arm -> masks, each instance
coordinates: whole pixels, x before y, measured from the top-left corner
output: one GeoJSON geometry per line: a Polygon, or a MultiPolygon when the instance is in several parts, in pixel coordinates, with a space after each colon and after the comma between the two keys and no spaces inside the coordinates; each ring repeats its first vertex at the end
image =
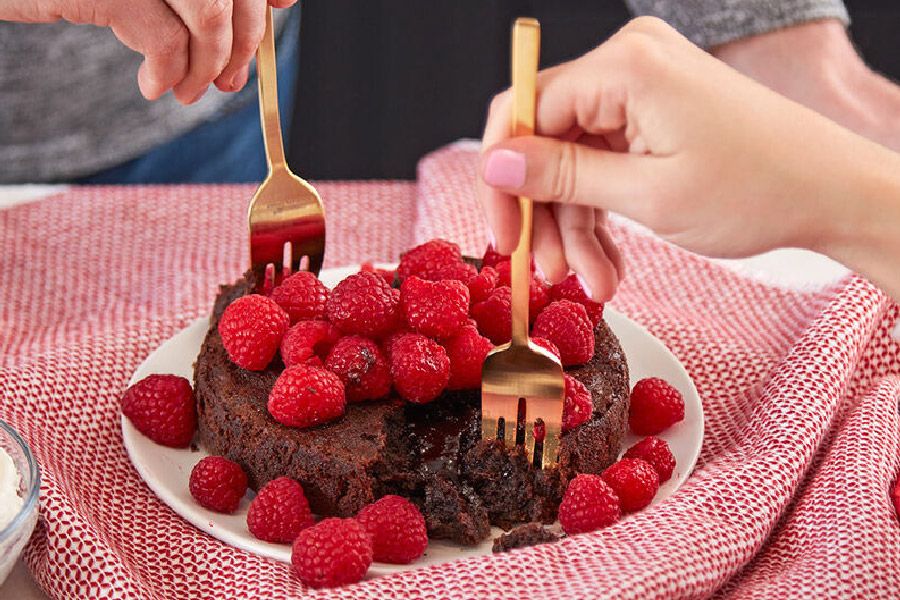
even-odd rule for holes
{"type": "Polygon", "coordinates": [[[611,297],[618,281],[615,254],[605,230],[602,211],[613,210],[645,224],[666,239],[695,252],[718,257],[741,257],[791,245],[821,251],[866,275],[896,297],[900,297],[900,185],[900,155],[862,137],[748,79],[696,47],[659,20],[638,18],[594,51],[574,61],[541,72],[538,80],[537,137],[509,138],[508,93],[496,97],[485,129],[480,196],[502,254],[509,251],[518,236],[516,195],[527,195],[540,203],[534,240],[536,259],[550,279],[562,278],[570,267],[582,275],[598,301],[611,297]]]}

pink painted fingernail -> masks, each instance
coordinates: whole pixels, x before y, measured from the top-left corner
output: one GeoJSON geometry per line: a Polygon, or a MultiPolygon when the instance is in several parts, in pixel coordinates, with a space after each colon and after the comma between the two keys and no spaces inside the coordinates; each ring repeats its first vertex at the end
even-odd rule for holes
{"type": "Polygon", "coordinates": [[[492,186],[509,189],[515,189],[523,186],[526,178],[526,162],[524,154],[506,149],[499,149],[491,152],[486,161],[483,177],[486,183],[492,186]]]}

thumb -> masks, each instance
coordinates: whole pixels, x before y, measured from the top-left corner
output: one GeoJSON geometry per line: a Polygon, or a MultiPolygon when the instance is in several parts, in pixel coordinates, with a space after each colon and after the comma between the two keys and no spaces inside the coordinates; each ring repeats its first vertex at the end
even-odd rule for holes
{"type": "Polygon", "coordinates": [[[608,209],[627,215],[634,210],[635,201],[650,194],[656,169],[654,157],[597,149],[583,144],[536,136],[525,136],[506,140],[491,147],[482,155],[481,176],[486,184],[508,194],[526,196],[535,201],[585,205],[602,209],[608,209]]]}

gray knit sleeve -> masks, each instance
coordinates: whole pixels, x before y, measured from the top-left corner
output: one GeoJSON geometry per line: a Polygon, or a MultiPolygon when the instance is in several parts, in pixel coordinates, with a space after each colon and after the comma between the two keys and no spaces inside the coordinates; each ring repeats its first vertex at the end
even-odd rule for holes
{"type": "Polygon", "coordinates": [[[662,18],[699,46],[707,48],[741,38],[817,19],[836,18],[849,25],[849,16],[842,0],[625,0],[634,15],[652,15],[662,18]]]}

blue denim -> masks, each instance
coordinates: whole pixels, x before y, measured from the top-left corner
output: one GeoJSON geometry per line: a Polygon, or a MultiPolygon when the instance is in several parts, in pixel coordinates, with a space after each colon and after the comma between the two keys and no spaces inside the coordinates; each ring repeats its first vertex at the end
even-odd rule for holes
{"type": "MultiPolygon", "coordinates": [[[[267,170],[261,133],[258,100],[255,91],[258,82],[252,71],[247,85],[252,90],[252,100],[238,108],[200,125],[177,138],[152,149],[144,155],[78,180],[77,183],[90,184],[224,183],[260,182],[265,177],[267,170]]],[[[278,39],[277,67],[279,75],[278,92],[283,137],[286,141],[290,127],[299,58],[299,8],[295,6],[278,39]]]]}

